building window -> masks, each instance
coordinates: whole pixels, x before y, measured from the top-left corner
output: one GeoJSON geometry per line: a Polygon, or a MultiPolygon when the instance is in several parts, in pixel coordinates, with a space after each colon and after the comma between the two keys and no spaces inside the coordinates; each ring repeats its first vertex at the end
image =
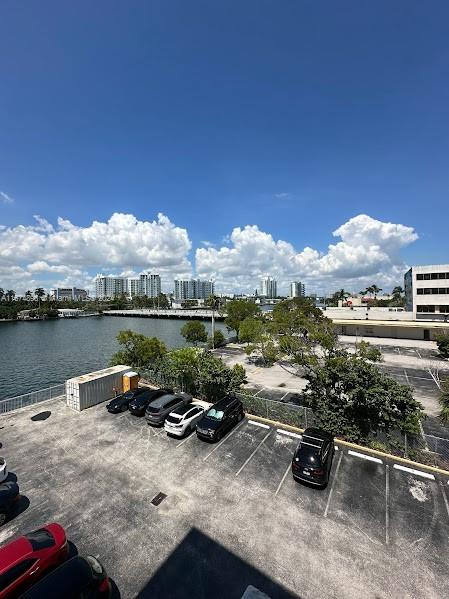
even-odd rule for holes
{"type": "Polygon", "coordinates": [[[434,280],[445,279],[449,279],[449,272],[445,272],[447,273],[417,273],[416,276],[416,280],[434,280]]]}
{"type": "Polygon", "coordinates": [[[418,305],[417,308],[417,312],[424,313],[434,313],[435,311],[435,306],[433,305],[418,305]]]}
{"type": "Polygon", "coordinates": [[[449,305],[440,305],[439,308],[439,312],[442,313],[449,313],[449,305]]]}
{"type": "Polygon", "coordinates": [[[442,295],[449,294],[449,288],[438,288],[434,287],[436,288],[418,288],[417,291],[417,295],[428,295],[432,294],[442,295]]]}

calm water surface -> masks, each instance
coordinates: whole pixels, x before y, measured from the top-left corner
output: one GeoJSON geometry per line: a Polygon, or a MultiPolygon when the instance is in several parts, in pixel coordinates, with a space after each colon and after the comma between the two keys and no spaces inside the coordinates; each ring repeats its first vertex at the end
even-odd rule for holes
{"type": "MultiPolygon", "coordinates": [[[[31,322],[0,322],[0,399],[11,397],[64,382],[68,378],[108,366],[111,355],[119,348],[115,337],[120,330],[129,329],[150,336],[156,336],[165,342],[168,347],[179,347],[185,345],[184,339],[179,333],[186,320],[118,317],[86,317],[88,318],[54,320],[31,322]]],[[[216,328],[225,331],[224,323],[216,323],[216,328]]],[[[210,322],[204,321],[206,328],[210,334],[210,322]]]]}

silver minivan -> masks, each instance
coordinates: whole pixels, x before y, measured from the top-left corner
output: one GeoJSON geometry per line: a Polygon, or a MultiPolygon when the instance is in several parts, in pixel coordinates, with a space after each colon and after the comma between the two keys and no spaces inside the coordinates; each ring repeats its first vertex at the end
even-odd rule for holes
{"type": "Polygon", "coordinates": [[[168,415],[171,412],[180,406],[189,404],[192,400],[192,396],[190,394],[181,392],[182,393],[168,394],[156,399],[149,404],[146,410],[145,415],[148,424],[154,425],[156,426],[164,424],[165,419],[168,415]]]}

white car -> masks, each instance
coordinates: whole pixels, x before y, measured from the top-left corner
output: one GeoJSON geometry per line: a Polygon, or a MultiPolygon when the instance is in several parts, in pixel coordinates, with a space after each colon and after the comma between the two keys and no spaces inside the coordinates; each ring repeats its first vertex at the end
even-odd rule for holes
{"type": "Polygon", "coordinates": [[[6,461],[3,457],[0,457],[0,482],[3,482],[8,476],[8,471],[6,461]]]}
{"type": "Polygon", "coordinates": [[[203,415],[205,411],[205,408],[199,405],[192,404],[188,404],[177,408],[166,417],[164,424],[165,431],[170,434],[176,436],[181,437],[191,431],[195,430],[196,424],[203,415]]]}

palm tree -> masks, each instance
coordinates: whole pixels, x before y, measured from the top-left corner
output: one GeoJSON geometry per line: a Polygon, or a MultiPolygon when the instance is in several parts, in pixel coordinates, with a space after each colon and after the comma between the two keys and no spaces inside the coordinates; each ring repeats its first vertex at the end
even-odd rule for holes
{"type": "Polygon", "coordinates": [[[27,290],[25,294],[25,300],[29,302],[30,301],[32,300],[32,292],[29,290],[27,290]]]}
{"type": "Polygon", "coordinates": [[[401,299],[402,294],[403,296],[404,290],[401,286],[397,286],[393,288],[392,293],[394,299],[397,300],[401,299]]]}
{"type": "Polygon", "coordinates": [[[372,285],[370,288],[372,293],[374,294],[374,299],[377,299],[377,295],[381,290],[382,292],[382,288],[377,287],[376,285],[372,285]]]}
{"type": "Polygon", "coordinates": [[[0,301],[2,300],[5,294],[4,289],[2,288],[0,288],[0,301]]]}
{"type": "Polygon", "coordinates": [[[39,309],[40,307],[41,298],[45,295],[45,290],[42,288],[36,288],[34,292],[34,293],[38,300],[39,309]]]}
{"type": "Polygon", "coordinates": [[[13,301],[16,294],[14,290],[7,290],[7,292],[5,294],[5,299],[6,301],[11,302],[13,301]]]}
{"type": "Polygon", "coordinates": [[[205,300],[205,305],[212,309],[211,330],[211,339],[212,349],[214,349],[215,331],[215,311],[219,309],[220,305],[220,300],[216,295],[211,295],[205,300]]]}
{"type": "Polygon", "coordinates": [[[338,299],[343,301],[352,294],[346,291],[343,288],[339,291],[338,291],[336,295],[338,299]]]}

